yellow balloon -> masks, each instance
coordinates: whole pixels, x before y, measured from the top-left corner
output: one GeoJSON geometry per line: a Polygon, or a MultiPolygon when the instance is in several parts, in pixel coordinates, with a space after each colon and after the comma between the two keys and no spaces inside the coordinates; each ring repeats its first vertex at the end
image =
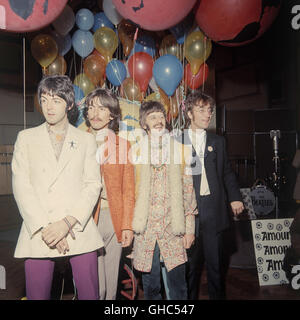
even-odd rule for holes
{"type": "Polygon", "coordinates": [[[112,55],[113,55],[118,46],[118,39],[114,31],[110,28],[106,27],[103,27],[96,30],[93,36],[94,38],[94,45],[96,49],[105,59],[107,63],[112,59],[112,55]]]}
{"type": "Polygon", "coordinates": [[[65,59],[61,56],[57,56],[57,57],[47,68],[45,72],[46,75],[63,75],[65,74],[67,69],[67,65],[65,59]]]}
{"type": "Polygon", "coordinates": [[[32,40],[31,45],[31,51],[33,56],[43,68],[45,68],[51,64],[55,59],[57,57],[58,51],[58,47],[56,42],[50,35],[46,34],[39,34],[32,40]]]}
{"type": "Polygon", "coordinates": [[[95,87],[94,85],[88,77],[83,73],[81,73],[77,75],[74,80],[74,84],[81,88],[83,91],[85,96],[89,93],[95,89],[95,87]]]}
{"type": "Polygon", "coordinates": [[[171,34],[164,37],[161,43],[160,50],[160,55],[162,56],[166,54],[170,54],[176,56],[179,60],[180,58],[180,46],[177,42],[176,38],[171,34]]]}
{"type": "Polygon", "coordinates": [[[184,44],[184,48],[185,56],[189,63],[190,63],[192,74],[195,75],[197,74],[203,62],[205,62],[211,53],[212,48],[212,44],[210,39],[206,38],[206,36],[200,31],[195,31],[191,33],[190,33],[186,39],[184,44]]]}

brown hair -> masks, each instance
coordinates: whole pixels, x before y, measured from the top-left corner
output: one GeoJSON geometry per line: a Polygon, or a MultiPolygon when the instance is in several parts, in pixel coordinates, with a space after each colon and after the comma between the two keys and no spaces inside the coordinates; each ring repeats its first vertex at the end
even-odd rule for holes
{"type": "Polygon", "coordinates": [[[162,112],[166,120],[166,112],[164,107],[160,102],[152,100],[151,100],[149,101],[144,101],[141,105],[139,115],[139,121],[141,128],[144,128],[146,123],[146,118],[150,113],[157,112],[162,112]]]}

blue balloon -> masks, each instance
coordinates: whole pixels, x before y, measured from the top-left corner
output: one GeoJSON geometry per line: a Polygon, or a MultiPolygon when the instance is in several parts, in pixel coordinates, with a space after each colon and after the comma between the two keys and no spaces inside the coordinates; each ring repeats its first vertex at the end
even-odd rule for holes
{"type": "Polygon", "coordinates": [[[169,97],[173,95],[183,76],[183,67],[180,61],[173,55],[166,54],[162,56],[155,61],[153,68],[153,75],[156,82],[159,87],[164,90],[164,91],[169,97]]]}
{"type": "Polygon", "coordinates": [[[98,29],[102,27],[107,27],[113,29],[115,32],[115,28],[114,26],[111,22],[107,17],[104,12],[98,12],[100,13],[96,13],[94,17],[94,23],[92,29],[93,33],[94,32],[98,29]]]}
{"type": "Polygon", "coordinates": [[[188,19],[188,17],[173,27],[169,29],[176,39],[178,44],[183,44],[188,34],[188,33],[192,26],[191,21],[193,21],[193,19],[188,19]]]}
{"type": "Polygon", "coordinates": [[[155,42],[153,38],[147,35],[143,35],[139,37],[138,37],[136,41],[133,49],[132,49],[130,54],[129,57],[134,53],[132,52],[145,52],[149,54],[150,56],[154,57],[155,55],[156,50],[155,47],[155,42]]]}
{"type": "Polygon", "coordinates": [[[106,67],[106,76],[111,83],[115,86],[120,86],[125,79],[127,73],[125,65],[120,61],[115,59],[109,62],[106,67]]]}
{"type": "Polygon", "coordinates": [[[90,30],[93,27],[94,23],[94,16],[92,12],[88,9],[82,8],[84,9],[80,9],[76,14],[75,19],[76,25],[77,25],[79,29],[86,31],[90,30]]]}
{"type": "Polygon", "coordinates": [[[70,34],[68,34],[65,36],[61,35],[55,31],[52,31],[51,34],[57,44],[58,48],[58,55],[63,56],[71,49],[72,45],[72,40],[70,34]]]}
{"type": "Polygon", "coordinates": [[[93,50],[94,48],[94,41],[92,33],[89,31],[84,31],[80,29],[76,30],[72,37],[72,45],[76,53],[82,57],[83,58],[87,57],[93,50]]]}
{"type": "Polygon", "coordinates": [[[79,106],[80,101],[84,98],[84,94],[83,90],[79,87],[73,84],[73,87],[75,95],[75,99],[76,107],[77,107],[79,111],[79,115],[77,120],[75,124],[76,128],[77,127],[82,123],[85,121],[83,114],[83,105],[79,106]]]}

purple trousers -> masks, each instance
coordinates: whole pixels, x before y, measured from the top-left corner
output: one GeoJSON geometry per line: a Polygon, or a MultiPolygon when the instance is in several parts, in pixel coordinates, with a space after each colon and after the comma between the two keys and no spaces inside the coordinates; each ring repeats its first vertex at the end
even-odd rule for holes
{"type": "MultiPolygon", "coordinates": [[[[70,262],[72,269],[73,277],[78,294],[78,300],[99,300],[98,264],[96,251],[70,257],[70,262]]],[[[26,290],[26,296],[28,300],[50,300],[51,292],[52,283],[55,261],[50,259],[25,259],[25,266],[26,290]]]]}

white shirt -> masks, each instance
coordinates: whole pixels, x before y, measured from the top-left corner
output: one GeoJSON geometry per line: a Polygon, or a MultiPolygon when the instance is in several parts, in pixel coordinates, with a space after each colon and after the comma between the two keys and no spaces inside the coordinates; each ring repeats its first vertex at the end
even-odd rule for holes
{"type": "Polygon", "coordinates": [[[207,135],[206,130],[202,129],[193,130],[188,128],[188,132],[190,140],[200,160],[201,166],[201,180],[200,191],[200,195],[209,195],[210,193],[209,185],[208,185],[205,167],[204,166],[204,156],[206,143],[206,139],[207,135]]]}

